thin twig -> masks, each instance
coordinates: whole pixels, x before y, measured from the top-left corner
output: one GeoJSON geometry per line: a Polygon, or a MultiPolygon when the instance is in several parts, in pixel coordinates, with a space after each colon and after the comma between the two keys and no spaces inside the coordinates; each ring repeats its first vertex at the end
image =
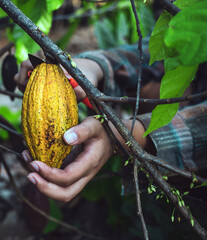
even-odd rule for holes
{"type": "Polygon", "coordinates": [[[144,233],[144,238],[145,240],[149,240],[148,231],[146,227],[146,223],[145,222],[143,212],[142,210],[141,199],[139,186],[138,173],[138,160],[136,159],[134,159],[134,168],[133,166],[134,177],[135,183],[134,181],[135,187],[136,196],[137,210],[137,214],[140,218],[141,223],[142,227],[143,235],[144,233]]]}
{"type": "Polygon", "coordinates": [[[143,61],[142,50],[142,35],[141,31],[139,18],[137,13],[136,8],[134,1],[135,0],[130,0],[131,2],[132,7],[136,22],[137,31],[139,39],[138,43],[139,61],[139,65],[138,80],[137,84],[136,101],[135,110],[133,118],[131,130],[131,135],[133,132],[133,130],[136,119],[137,114],[139,107],[140,91],[141,87],[142,75],[142,65],[143,61]]]}
{"type": "Polygon", "coordinates": [[[8,147],[4,146],[0,144],[0,149],[7,151],[14,154],[18,157],[18,159],[20,162],[22,166],[25,170],[30,171],[30,170],[27,164],[20,153],[15,151],[12,149],[8,147]]]}
{"type": "Polygon", "coordinates": [[[73,66],[72,62],[65,53],[63,54],[62,50],[57,47],[47,36],[43,36],[42,33],[32,21],[28,18],[9,0],[0,0],[0,7],[21,27],[35,40],[45,52],[49,52],[54,58],[58,63],[60,63],[85,91],[87,95],[97,102],[101,109],[107,117],[114,125],[124,140],[126,142],[130,141],[130,148],[133,155],[136,156],[143,165],[146,170],[150,174],[152,178],[157,184],[164,192],[190,224],[194,220],[193,228],[199,236],[203,239],[207,239],[207,232],[198,222],[192,215],[188,208],[182,207],[178,204],[178,199],[176,195],[171,191],[171,188],[167,182],[163,178],[160,173],[156,170],[146,158],[149,154],[143,150],[135,139],[133,138],[128,130],[110,106],[104,102],[99,100],[99,97],[102,95],[100,91],[93,86],[93,85],[86,77],[78,68],[73,66]]]}
{"type": "Polygon", "coordinates": [[[5,125],[1,123],[0,124],[0,128],[1,128],[7,131],[8,132],[12,133],[13,134],[14,134],[22,139],[23,139],[23,135],[19,133],[13,129],[12,129],[5,125]]]}
{"type": "MultiPolygon", "coordinates": [[[[187,96],[175,98],[159,99],[155,99],[141,98],[139,99],[140,103],[157,104],[171,104],[181,102],[192,101],[196,99],[206,97],[207,95],[207,91],[202,91],[204,92],[189,95],[187,96]]],[[[99,98],[101,101],[113,103],[136,103],[136,99],[138,98],[132,97],[126,97],[128,96],[118,97],[107,96],[103,94],[99,98]]],[[[23,95],[12,93],[14,92],[7,91],[0,88],[0,94],[11,96],[17,98],[23,99],[23,95]]]]}
{"type": "Polygon", "coordinates": [[[94,11],[92,10],[85,12],[81,15],[80,15],[76,13],[62,15],[58,15],[53,17],[53,21],[60,21],[64,20],[77,19],[82,18],[89,17],[93,15],[100,15],[105,13],[110,12],[116,9],[117,5],[117,2],[115,2],[115,3],[108,7],[109,8],[103,9],[99,9],[94,11]]]}
{"type": "Polygon", "coordinates": [[[22,158],[21,154],[8,147],[4,146],[0,144],[0,149],[2,149],[10,152],[16,155],[20,158],[22,158]]]}
{"type": "MultiPolygon", "coordinates": [[[[103,119],[105,120],[102,122],[104,128],[107,133],[112,145],[113,145],[113,154],[116,154],[119,149],[122,153],[124,155],[128,157],[129,157],[130,154],[129,153],[126,149],[119,141],[114,134],[109,125],[107,119],[103,119]]],[[[94,100],[91,99],[90,101],[92,105],[95,112],[99,115],[103,115],[103,113],[97,105],[94,100]]]]}
{"type": "Polygon", "coordinates": [[[106,240],[105,238],[92,235],[93,234],[86,233],[80,230],[73,226],[59,220],[49,215],[34,205],[26,198],[24,196],[20,191],[16,184],[14,179],[10,171],[9,167],[3,157],[1,157],[1,160],[9,178],[12,185],[15,191],[22,201],[23,201],[34,210],[47,219],[60,225],[72,231],[73,231],[82,236],[85,237],[97,240],[106,240]]]}
{"type": "Polygon", "coordinates": [[[179,12],[180,12],[180,9],[176,6],[169,0],[155,0],[159,2],[162,7],[172,15],[174,16],[175,15],[179,12]]]}
{"type": "MultiPolygon", "coordinates": [[[[181,102],[192,101],[196,99],[206,97],[207,95],[207,91],[205,91],[203,92],[194,94],[182,97],[175,98],[159,99],[151,99],[141,98],[139,99],[140,103],[158,104],[171,104],[181,102]]],[[[106,96],[104,95],[99,98],[101,101],[115,103],[136,103],[136,98],[132,97],[126,97],[128,96],[122,97],[116,97],[106,96]]]]}
{"type": "Polygon", "coordinates": [[[11,97],[23,99],[23,95],[18,94],[5,90],[4,90],[0,88],[0,94],[11,96],[11,97]]]}
{"type": "Polygon", "coordinates": [[[5,53],[11,49],[14,45],[15,44],[11,42],[9,43],[4,47],[0,49],[0,57],[5,53]]]}
{"type": "MultiPolygon", "coordinates": [[[[138,36],[139,38],[138,44],[139,60],[139,65],[138,80],[137,84],[136,101],[135,110],[133,118],[131,130],[131,135],[133,132],[134,126],[139,108],[140,98],[140,93],[142,77],[142,65],[143,61],[142,50],[142,35],[141,31],[139,18],[137,13],[136,8],[134,1],[135,0],[130,0],[135,18],[138,36]]],[[[136,194],[137,210],[138,211],[137,214],[140,219],[143,233],[144,237],[145,240],[149,240],[148,233],[148,232],[144,218],[141,205],[141,200],[139,188],[138,175],[137,176],[138,171],[137,166],[137,159],[134,159],[134,177],[136,194]]]]}
{"type": "Polygon", "coordinates": [[[118,117],[108,105],[102,102],[99,102],[101,108],[108,118],[113,123],[117,130],[126,142],[130,140],[130,144],[131,142],[130,148],[132,152],[132,156],[133,155],[138,158],[143,165],[143,166],[146,170],[150,174],[152,178],[157,184],[165,193],[172,202],[180,212],[186,219],[192,227],[202,239],[206,239],[207,237],[207,232],[199,223],[191,213],[189,209],[187,207],[179,205],[177,196],[171,191],[171,187],[170,186],[163,178],[159,172],[152,166],[149,160],[153,158],[154,159],[158,160],[158,158],[154,157],[143,150],[135,139],[129,134],[128,130],[119,119],[118,117]],[[192,226],[192,220],[194,221],[194,225],[192,226]]]}

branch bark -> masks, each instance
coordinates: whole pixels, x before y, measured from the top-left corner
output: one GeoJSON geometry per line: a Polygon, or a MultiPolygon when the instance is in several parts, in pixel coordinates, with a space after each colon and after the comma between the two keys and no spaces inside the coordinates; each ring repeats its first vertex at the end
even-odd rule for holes
{"type": "Polygon", "coordinates": [[[157,0],[164,9],[170,13],[170,14],[174,16],[175,15],[179,12],[180,12],[180,9],[171,2],[172,1],[166,0],[157,0]]]}
{"type": "Polygon", "coordinates": [[[165,193],[168,197],[175,205],[190,224],[192,219],[194,220],[194,224],[193,228],[202,239],[207,239],[207,233],[206,231],[191,214],[188,208],[179,205],[177,196],[171,191],[171,188],[167,182],[163,179],[161,175],[152,165],[148,160],[156,157],[150,155],[141,148],[136,140],[132,137],[130,133],[109,105],[99,99],[103,94],[93,86],[93,85],[83,74],[80,70],[72,65],[72,61],[68,57],[68,55],[63,52],[46,36],[42,33],[36,25],[28,18],[9,0],[0,0],[0,7],[21,27],[38,43],[45,53],[49,53],[54,59],[64,67],[73,78],[77,80],[78,84],[84,89],[88,97],[92,99],[96,102],[107,117],[114,125],[125,141],[126,142],[131,141],[130,149],[132,154],[139,159],[143,166],[157,184],[165,193]]]}

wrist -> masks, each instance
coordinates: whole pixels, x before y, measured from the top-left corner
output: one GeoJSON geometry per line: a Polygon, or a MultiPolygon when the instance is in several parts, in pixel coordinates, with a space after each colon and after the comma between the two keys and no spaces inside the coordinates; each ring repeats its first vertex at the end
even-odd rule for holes
{"type": "MultiPolygon", "coordinates": [[[[144,126],[140,121],[136,120],[134,125],[133,132],[132,134],[135,139],[144,150],[149,151],[152,147],[153,149],[153,144],[149,136],[145,137],[143,137],[144,132],[146,131],[144,126]]],[[[122,145],[126,148],[128,148],[124,140],[114,126],[110,121],[109,124],[114,134],[122,145]]],[[[130,132],[131,130],[133,120],[129,119],[130,120],[123,120],[124,125],[127,127],[130,132]]]]}
{"type": "Polygon", "coordinates": [[[103,78],[103,72],[100,66],[97,62],[94,61],[89,59],[75,58],[74,57],[74,61],[79,69],[82,71],[94,86],[97,87],[99,83],[103,78]]]}

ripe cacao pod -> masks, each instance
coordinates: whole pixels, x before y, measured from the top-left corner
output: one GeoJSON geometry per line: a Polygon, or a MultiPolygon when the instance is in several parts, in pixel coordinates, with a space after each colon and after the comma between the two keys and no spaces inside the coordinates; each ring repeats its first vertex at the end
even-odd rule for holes
{"type": "Polygon", "coordinates": [[[60,66],[54,64],[42,63],[34,69],[29,80],[24,94],[22,106],[22,128],[25,141],[30,152],[34,160],[39,160],[47,164],[51,167],[55,167],[60,168],[64,159],[71,151],[72,147],[65,144],[63,140],[63,136],[64,132],[78,123],[78,110],[76,98],[74,91],[64,74],[60,66]]]}

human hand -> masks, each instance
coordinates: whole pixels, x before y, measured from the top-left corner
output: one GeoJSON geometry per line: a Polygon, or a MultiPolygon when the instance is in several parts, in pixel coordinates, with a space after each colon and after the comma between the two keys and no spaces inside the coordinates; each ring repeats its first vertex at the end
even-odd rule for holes
{"type": "Polygon", "coordinates": [[[32,159],[27,150],[22,153],[25,160],[29,162],[31,166],[34,171],[28,175],[28,179],[34,184],[36,185],[40,192],[41,192],[47,196],[59,201],[68,202],[78,194],[85,186],[99,171],[110,157],[112,154],[112,145],[101,123],[93,117],[88,117],[80,124],[68,130],[63,136],[64,140],[67,144],[74,145],[84,143],[83,151],[79,154],[75,160],[63,169],[52,168],[44,163],[39,161],[35,161],[31,162],[32,159]]]}
{"type": "Polygon", "coordinates": [[[16,83],[20,91],[24,92],[25,91],[28,80],[28,71],[32,71],[34,69],[30,61],[28,60],[24,61],[23,61],[20,66],[20,71],[14,76],[14,80],[16,83]]]}
{"type": "MultiPolygon", "coordinates": [[[[73,62],[74,61],[79,69],[81,70],[93,85],[97,87],[98,86],[98,82],[103,78],[103,73],[99,65],[95,62],[91,60],[87,59],[82,59],[74,58],[73,62]]],[[[24,92],[28,81],[28,71],[30,71],[34,69],[32,66],[31,62],[28,60],[25,61],[20,64],[20,70],[14,77],[14,79],[20,91],[24,92]]],[[[74,89],[77,99],[78,102],[82,101],[86,96],[86,94],[83,89],[79,86],[78,86],[74,88],[74,89]]],[[[65,69],[63,69],[64,73],[65,73],[66,77],[70,77],[70,76],[65,69]]]]}

